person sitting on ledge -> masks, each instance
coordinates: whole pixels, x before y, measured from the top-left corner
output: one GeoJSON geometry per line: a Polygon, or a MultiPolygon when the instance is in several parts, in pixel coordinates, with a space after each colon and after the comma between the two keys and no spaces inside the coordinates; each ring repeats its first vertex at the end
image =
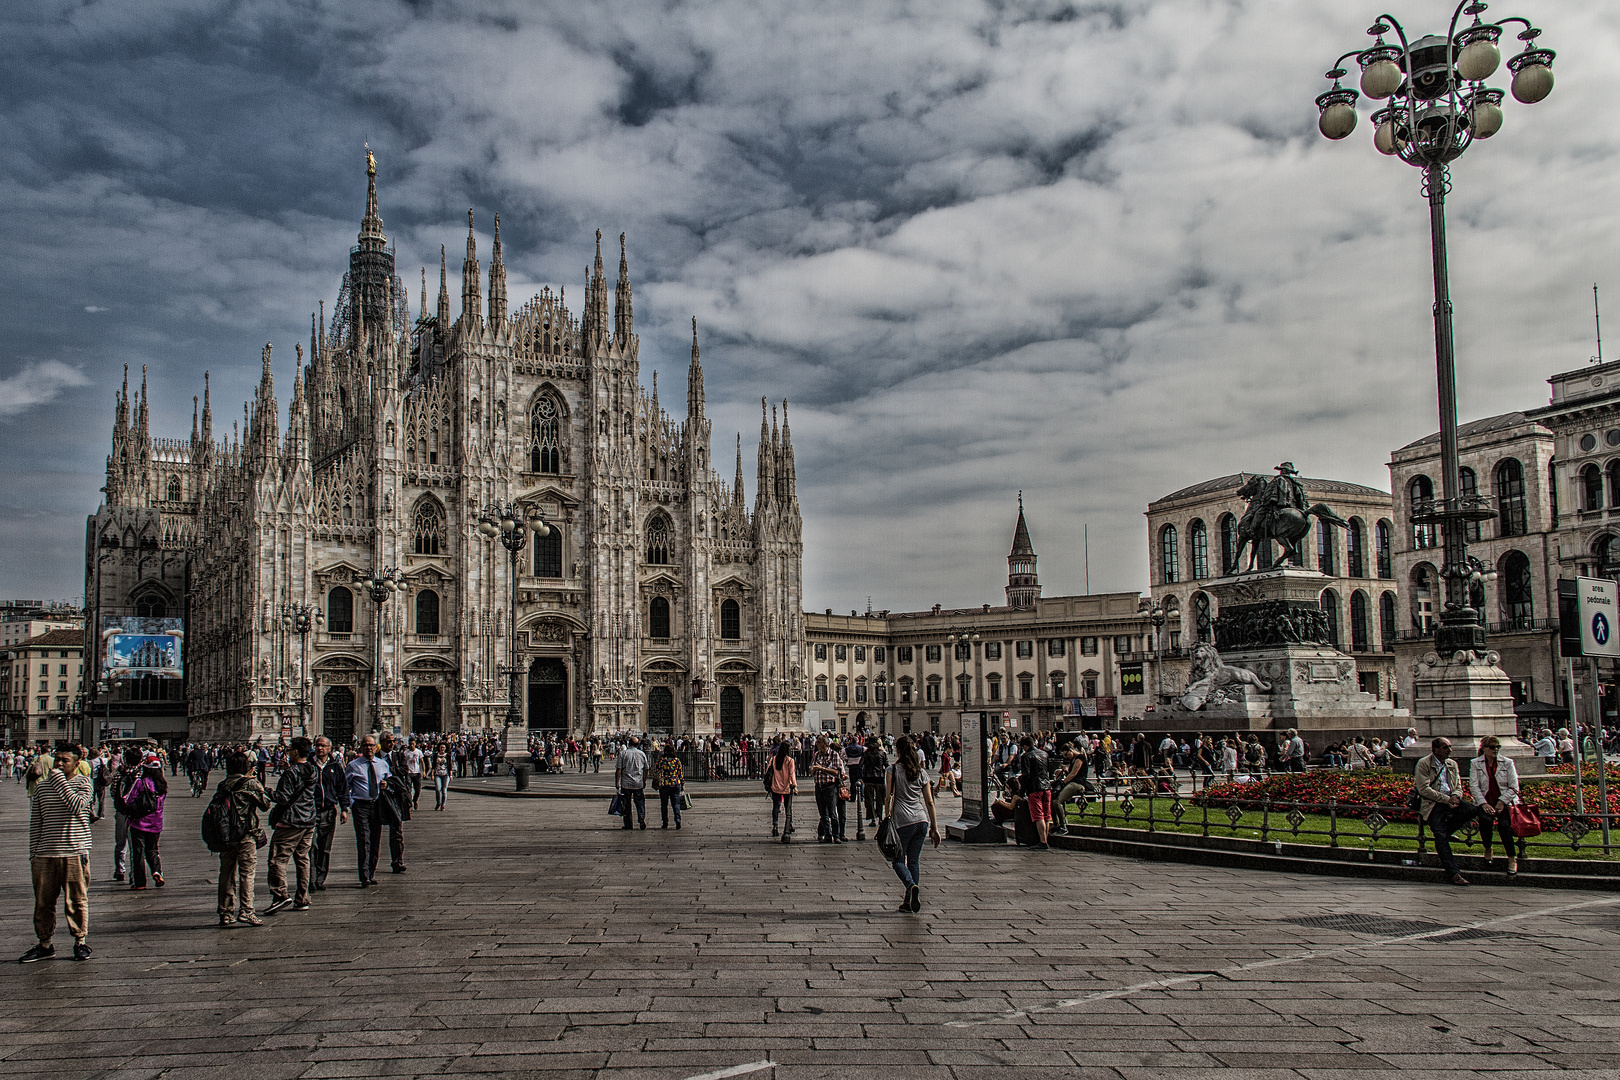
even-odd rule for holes
{"type": "Polygon", "coordinates": [[[1420,814],[1432,831],[1436,851],[1442,863],[1444,874],[1452,885],[1466,886],[1470,882],[1461,874],[1450,843],[1453,833],[1479,817],[1479,809],[1473,802],[1464,802],[1462,781],[1457,763],[1451,759],[1451,742],[1444,738],[1435,738],[1431,745],[1431,754],[1417,762],[1414,779],[1414,789],[1421,799],[1420,814]]]}

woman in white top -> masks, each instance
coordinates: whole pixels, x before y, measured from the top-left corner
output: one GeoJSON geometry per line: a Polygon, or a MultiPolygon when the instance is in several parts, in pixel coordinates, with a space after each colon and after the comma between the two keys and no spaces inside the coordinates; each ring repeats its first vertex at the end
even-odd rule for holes
{"type": "Polygon", "coordinates": [[[931,786],[923,762],[913,739],[908,734],[896,742],[897,761],[889,768],[886,778],[885,815],[891,818],[898,835],[900,856],[891,864],[907,891],[898,911],[920,912],[920,856],[925,838],[931,839],[937,849],[942,839],[937,826],[931,786]]]}
{"type": "Polygon", "coordinates": [[[1484,855],[1488,865],[1492,857],[1492,825],[1496,827],[1508,856],[1507,871],[1510,876],[1518,873],[1518,859],[1524,854],[1524,841],[1513,836],[1510,827],[1509,809],[1520,801],[1519,780],[1514,762],[1508,757],[1500,755],[1500,740],[1495,736],[1488,736],[1481,740],[1481,755],[1472,761],[1469,787],[1480,810],[1479,820],[1484,846],[1484,855]]]}

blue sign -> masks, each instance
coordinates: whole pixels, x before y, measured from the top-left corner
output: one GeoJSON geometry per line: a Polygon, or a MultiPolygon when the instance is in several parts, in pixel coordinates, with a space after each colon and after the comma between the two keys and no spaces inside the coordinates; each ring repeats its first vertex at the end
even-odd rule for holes
{"type": "Polygon", "coordinates": [[[1592,636],[1596,643],[1600,645],[1607,644],[1610,636],[1609,620],[1602,612],[1594,614],[1592,621],[1592,636]]]}

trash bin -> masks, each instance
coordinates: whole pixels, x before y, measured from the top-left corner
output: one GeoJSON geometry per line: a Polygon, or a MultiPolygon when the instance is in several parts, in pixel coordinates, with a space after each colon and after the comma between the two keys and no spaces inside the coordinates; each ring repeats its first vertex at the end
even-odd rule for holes
{"type": "Polygon", "coordinates": [[[513,766],[513,771],[517,791],[528,791],[531,769],[531,765],[524,763],[513,766]]]}

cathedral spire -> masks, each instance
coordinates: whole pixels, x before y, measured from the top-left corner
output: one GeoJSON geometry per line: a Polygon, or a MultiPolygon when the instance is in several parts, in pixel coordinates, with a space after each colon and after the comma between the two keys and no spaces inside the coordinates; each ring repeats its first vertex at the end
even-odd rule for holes
{"type": "Polygon", "coordinates": [[[588,338],[598,335],[605,338],[609,332],[604,266],[601,254],[601,232],[599,228],[596,232],[596,252],[593,271],[588,271],[588,278],[584,329],[588,338]]]}
{"type": "Polygon", "coordinates": [[[386,247],[387,238],[383,230],[383,222],[379,215],[376,182],[376,163],[374,155],[367,144],[366,155],[368,182],[368,191],[366,207],[358,238],[361,249],[367,251],[381,251],[386,247]]]}
{"type": "Polygon", "coordinates": [[[778,463],[784,481],[783,490],[787,499],[791,503],[796,502],[796,469],[788,419],[788,403],[785,398],[782,403],[782,432],[781,455],[778,463]]]}
{"type": "Polygon", "coordinates": [[[426,274],[425,265],[421,269],[421,285],[419,309],[419,319],[426,319],[428,310],[427,302],[426,283],[426,274]]]}
{"type": "Polygon", "coordinates": [[[737,437],[736,466],[735,482],[733,492],[733,510],[737,519],[741,519],[744,503],[744,489],[740,432],[737,437]]]}
{"type": "Polygon", "coordinates": [[[473,210],[469,207],[468,216],[469,231],[463,270],[461,320],[466,327],[481,319],[481,291],[480,276],[481,270],[476,251],[476,242],[473,226],[473,210]]]}
{"type": "Polygon", "coordinates": [[[772,447],[772,438],[768,425],[769,408],[767,398],[761,397],[762,411],[761,433],[757,453],[756,513],[770,502],[772,497],[774,466],[774,455],[772,447]]]}
{"type": "Polygon", "coordinates": [[[212,430],[210,396],[210,373],[205,370],[205,388],[203,398],[201,437],[204,445],[212,446],[212,430]]]}
{"type": "Polygon", "coordinates": [[[498,327],[506,321],[508,308],[506,274],[502,254],[502,248],[500,236],[500,219],[497,213],[494,219],[494,233],[491,266],[489,280],[489,320],[492,326],[498,327]]]}
{"type": "Polygon", "coordinates": [[[1006,593],[1008,606],[1014,608],[1033,608],[1041,593],[1036,570],[1037,557],[1033,548],[1025,518],[1021,490],[1018,499],[1019,507],[1011,551],[1008,558],[1009,575],[1006,593]]]}
{"type": "Polygon", "coordinates": [[[441,276],[437,307],[438,332],[442,335],[447,331],[449,324],[449,301],[447,285],[447,266],[445,245],[441,245],[441,276]]]}
{"type": "Polygon", "coordinates": [[[128,364],[124,364],[123,387],[117,398],[117,404],[115,412],[115,438],[119,435],[127,435],[130,416],[129,409],[128,364]]]}
{"type": "Polygon", "coordinates": [[[688,418],[700,417],[704,414],[705,396],[703,374],[700,359],[696,316],[692,317],[693,336],[688,378],[688,418]]]}
{"type": "Polygon", "coordinates": [[[198,441],[199,432],[198,425],[198,406],[199,398],[194,394],[193,401],[194,407],[191,437],[191,443],[195,446],[198,441]]]}
{"type": "Polygon", "coordinates": [[[657,372],[655,369],[652,374],[652,397],[651,401],[652,405],[651,411],[654,422],[656,422],[660,413],[660,409],[658,397],[657,376],[657,372]]]}
{"type": "Polygon", "coordinates": [[[299,363],[295,373],[295,379],[289,406],[289,416],[284,445],[285,457],[290,471],[302,459],[307,461],[309,427],[307,410],[304,401],[303,358],[301,348],[297,351],[299,363]]]}
{"type": "Polygon", "coordinates": [[[144,445],[149,436],[148,419],[147,374],[147,367],[143,364],[140,395],[136,413],[136,438],[144,445]]]}
{"type": "Polygon", "coordinates": [[[627,343],[633,329],[632,294],[628,269],[625,233],[620,234],[621,256],[615,306],[614,327],[614,337],[627,343]]]}

